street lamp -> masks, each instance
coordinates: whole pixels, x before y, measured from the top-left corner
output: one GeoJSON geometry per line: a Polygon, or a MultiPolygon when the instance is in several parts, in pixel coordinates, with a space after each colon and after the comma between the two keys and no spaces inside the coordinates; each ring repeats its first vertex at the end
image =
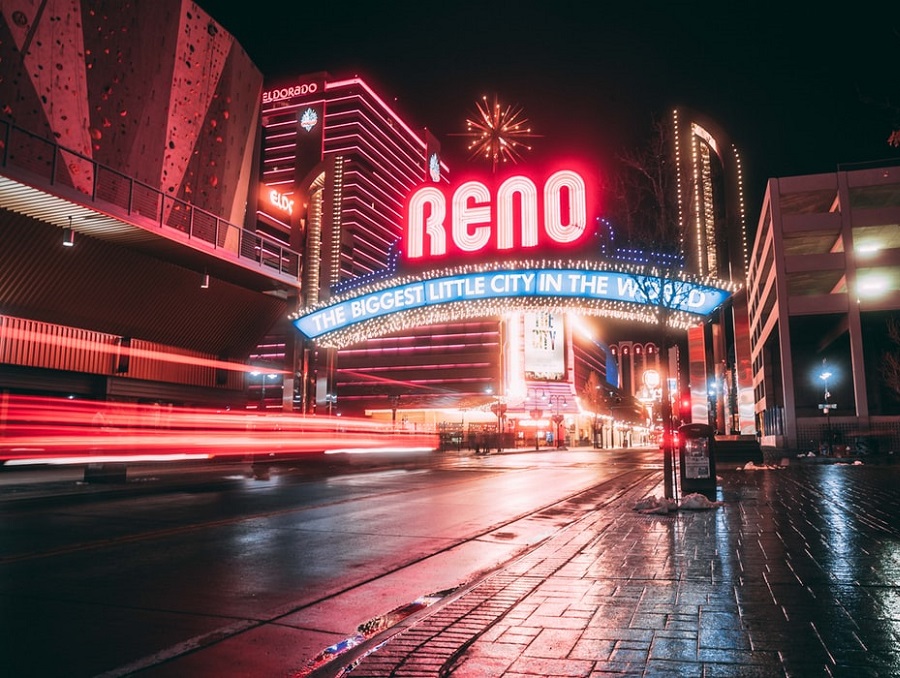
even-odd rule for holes
{"type": "Polygon", "coordinates": [[[535,450],[539,451],[538,422],[543,415],[543,410],[538,402],[538,398],[546,399],[546,393],[542,390],[538,389],[529,390],[529,395],[531,395],[535,403],[534,407],[529,412],[530,417],[535,421],[535,450]]]}
{"type": "Polygon", "coordinates": [[[832,431],[830,421],[830,410],[835,408],[836,404],[830,403],[829,399],[831,395],[828,386],[828,381],[833,375],[832,371],[828,370],[824,358],[823,361],[823,368],[818,377],[822,380],[824,387],[824,403],[819,405],[819,408],[823,410],[826,420],[827,437],[826,446],[828,456],[832,455],[832,431]]]}
{"type": "Polygon", "coordinates": [[[504,431],[503,422],[507,408],[507,404],[502,402],[499,398],[489,407],[497,418],[498,422],[497,444],[498,452],[500,452],[502,448],[504,431]]]}
{"type": "Polygon", "coordinates": [[[549,399],[551,406],[555,404],[556,412],[552,418],[556,425],[557,449],[560,449],[560,437],[561,425],[564,419],[564,415],[560,414],[560,405],[565,406],[567,403],[567,399],[564,395],[559,394],[555,395],[551,395],[549,399]]]}
{"type": "Polygon", "coordinates": [[[499,400],[490,405],[491,412],[498,418],[498,432],[503,434],[503,420],[507,409],[507,405],[499,400]]]}

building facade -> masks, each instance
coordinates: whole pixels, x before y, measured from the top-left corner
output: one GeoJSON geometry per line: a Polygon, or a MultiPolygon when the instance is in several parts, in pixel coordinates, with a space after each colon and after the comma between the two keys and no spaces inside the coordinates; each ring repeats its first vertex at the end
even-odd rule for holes
{"type": "Polygon", "coordinates": [[[679,212],[678,217],[686,270],[716,280],[730,281],[738,285],[730,300],[713,318],[688,330],[689,393],[692,421],[712,424],[719,435],[754,436],[756,431],[753,416],[753,396],[746,286],[748,251],[747,219],[744,198],[744,179],[741,155],[725,133],[710,120],[687,109],[673,111],[674,151],[678,172],[677,185],[679,212]]]}
{"type": "MultiPolygon", "coordinates": [[[[416,130],[366,82],[360,78],[338,79],[324,73],[302,76],[283,86],[268,87],[263,96],[262,187],[259,212],[260,227],[304,249],[303,287],[296,304],[309,306],[350,288],[395,274],[402,232],[404,200],[414,187],[427,182],[447,184],[448,168],[440,159],[440,145],[426,129],[416,130]]],[[[322,348],[302,338],[288,322],[282,323],[268,345],[283,348],[286,363],[298,378],[292,394],[295,408],[306,412],[361,414],[373,409],[400,410],[442,409],[500,387],[501,327],[495,318],[418,328],[412,332],[392,333],[339,350],[322,348]]]]}
{"type": "Polygon", "coordinates": [[[234,38],[196,5],[178,0],[148,3],[81,2],[45,8],[42,3],[2,3],[0,10],[0,59],[3,63],[0,166],[0,391],[98,399],[151,400],[178,404],[243,405],[245,363],[271,325],[289,312],[285,298],[299,286],[299,253],[255,230],[255,216],[247,203],[255,188],[262,75],[234,38]]]}
{"type": "MultiPolygon", "coordinates": [[[[259,229],[304,250],[303,288],[296,303],[307,307],[353,287],[396,274],[405,199],[414,187],[426,183],[447,184],[450,170],[440,159],[440,145],[426,130],[416,131],[367,83],[359,78],[337,79],[320,72],[267,88],[263,95],[262,123],[263,131],[259,229]]],[[[538,328],[533,315],[518,313],[441,323],[386,334],[338,349],[325,349],[301,337],[286,323],[264,343],[275,365],[282,360],[296,375],[293,399],[296,410],[353,414],[389,413],[392,418],[430,426],[461,408],[489,410],[492,399],[503,399],[510,420],[526,418],[525,405],[529,391],[554,399],[546,411],[578,413],[575,372],[583,382],[582,367],[601,370],[605,379],[606,354],[587,357],[587,346],[573,340],[563,315],[541,313],[538,328]],[[528,360],[539,360],[530,348],[537,339],[553,336],[553,375],[535,368],[527,378],[528,360]]],[[[275,407],[279,405],[276,384],[265,384],[275,407]]]]}
{"type": "Polygon", "coordinates": [[[900,346],[891,340],[889,327],[900,320],[900,166],[851,170],[769,180],[749,265],[748,284],[756,423],[763,445],[805,451],[897,449],[900,444],[900,395],[890,389],[884,371],[886,355],[898,353],[900,346]]]}
{"type": "MultiPolygon", "coordinates": [[[[364,80],[319,73],[269,85],[231,35],[193,4],[167,0],[106,10],[105,2],[74,4],[59,21],[25,8],[3,7],[0,55],[16,76],[0,80],[4,109],[3,180],[0,184],[0,261],[11,282],[1,289],[3,389],[41,388],[42,392],[104,398],[160,398],[171,403],[237,403],[247,396],[253,408],[325,413],[485,407],[492,397],[505,399],[510,413],[579,414],[582,391],[592,373],[614,391],[621,386],[612,353],[605,342],[583,337],[570,313],[505,314],[396,332],[340,350],[322,348],[300,336],[289,322],[290,312],[395,271],[404,200],[411,188],[424,182],[447,183],[448,167],[440,160],[440,144],[424,129],[415,129],[364,80]],[[557,339],[549,369],[535,348],[552,333],[557,339]],[[140,58],[138,47],[153,43],[155,59],[140,58]]],[[[735,233],[743,233],[739,156],[711,126],[676,115],[678,166],[685,176],[700,176],[682,202],[691,272],[725,279],[742,270],[735,233]]],[[[706,385],[711,375],[743,394],[739,313],[704,327],[690,383],[706,385]]]]}

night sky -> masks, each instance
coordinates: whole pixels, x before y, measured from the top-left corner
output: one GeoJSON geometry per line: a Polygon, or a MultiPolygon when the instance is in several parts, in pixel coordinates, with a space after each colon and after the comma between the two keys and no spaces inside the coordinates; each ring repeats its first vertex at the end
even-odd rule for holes
{"type": "Polygon", "coordinates": [[[628,2],[628,8],[607,8],[610,3],[557,0],[507,2],[280,2],[236,3],[231,0],[201,0],[198,4],[234,35],[269,81],[323,70],[335,77],[361,75],[416,128],[427,127],[442,141],[444,155],[452,170],[467,160],[464,138],[451,136],[465,131],[465,121],[482,95],[499,95],[501,101],[522,106],[534,132],[544,135],[534,141],[533,160],[574,153],[602,169],[619,150],[637,145],[648,135],[653,117],[667,117],[674,106],[686,106],[714,119],[736,144],[744,159],[751,224],[755,225],[767,178],[834,171],[840,166],[887,159],[900,163],[900,151],[886,144],[891,130],[900,124],[900,15],[894,10],[876,10],[859,1],[833,7],[811,2],[807,13],[782,3],[761,10],[748,7],[759,3],[628,2]]]}

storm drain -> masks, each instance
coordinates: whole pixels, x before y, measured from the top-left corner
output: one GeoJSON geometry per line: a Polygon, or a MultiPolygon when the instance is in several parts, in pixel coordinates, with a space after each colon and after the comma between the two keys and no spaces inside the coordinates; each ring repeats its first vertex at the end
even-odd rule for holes
{"type": "Polygon", "coordinates": [[[357,628],[357,633],[333,645],[326,648],[308,662],[307,666],[291,675],[290,678],[306,678],[322,667],[332,662],[339,657],[398,624],[412,615],[437,603],[460,588],[458,587],[420,597],[387,613],[366,621],[357,628]]]}

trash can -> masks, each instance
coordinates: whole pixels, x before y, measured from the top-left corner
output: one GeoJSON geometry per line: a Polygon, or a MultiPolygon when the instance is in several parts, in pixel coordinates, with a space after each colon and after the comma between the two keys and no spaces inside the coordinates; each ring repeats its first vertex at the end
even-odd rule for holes
{"type": "Polygon", "coordinates": [[[716,482],[715,453],[715,433],[712,427],[706,424],[692,423],[683,425],[678,429],[679,437],[679,464],[682,495],[697,493],[702,494],[712,501],[716,500],[717,491],[716,482]]]}

